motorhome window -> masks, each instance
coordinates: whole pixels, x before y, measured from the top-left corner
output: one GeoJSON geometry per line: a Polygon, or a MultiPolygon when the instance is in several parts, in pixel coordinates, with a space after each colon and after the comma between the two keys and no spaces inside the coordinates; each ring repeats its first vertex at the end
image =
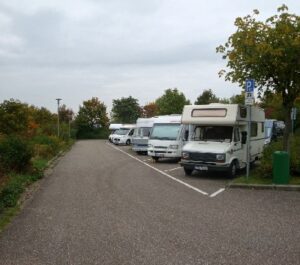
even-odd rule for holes
{"type": "Polygon", "coordinates": [[[141,131],[140,135],[144,137],[148,137],[150,133],[151,129],[152,128],[147,127],[143,127],[142,129],[141,127],[141,131]]]}
{"type": "Polygon", "coordinates": [[[150,137],[150,139],[165,140],[176,140],[179,134],[180,130],[180,124],[155,124],[152,130],[150,137]]]}
{"type": "Polygon", "coordinates": [[[242,118],[246,118],[247,116],[247,108],[242,106],[240,106],[239,109],[240,113],[240,117],[242,118]]]}
{"type": "Polygon", "coordinates": [[[234,131],[234,142],[239,142],[240,141],[240,137],[239,128],[235,128],[234,131]]]}
{"type": "Polygon", "coordinates": [[[127,135],[127,133],[128,133],[130,129],[127,129],[123,128],[125,129],[120,129],[115,132],[115,134],[120,135],[127,135]]]}
{"type": "Polygon", "coordinates": [[[252,122],[251,125],[251,137],[256,137],[257,135],[257,130],[258,128],[257,123],[252,122]]]}
{"type": "Polygon", "coordinates": [[[264,133],[264,123],[262,121],[261,126],[261,132],[264,133]]]}
{"type": "Polygon", "coordinates": [[[227,109],[221,108],[223,109],[194,109],[192,112],[192,117],[225,117],[227,113],[227,109]]]}
{"type": "Polygon", "coordinates": [[[129,134],[131,137],[133,135],[134,131],[134,129],[132,129],[129,134]]]}
{"type": "Polygon", "coordinates": [[[230,142],[232,141],[233,127],[229,126],[198,126],[196,127],[195,128],[194,133],[191,140],[198,141],[209,141],[226,142],[230,142]]]}

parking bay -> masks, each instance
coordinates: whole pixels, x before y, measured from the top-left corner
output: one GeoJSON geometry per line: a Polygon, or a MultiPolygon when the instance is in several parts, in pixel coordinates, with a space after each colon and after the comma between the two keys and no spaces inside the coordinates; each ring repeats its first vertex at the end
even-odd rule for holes
{"type": "Polygon", "coordinates": [[[194,171],[193,176],[186,176],[183,169],[180,165],[178,161],[170,159],[162,158],[157,162],[156,162],[150,157],[146,155],[141,155],[131,150],[131,146],[117,146],[116,148],[124,152],[140,161],[140,162],[148,165],[172,177],[177,179],[182,182],[186,183],[204,192],[208,195],[213,197],[221,195],[229,181],[233,181],[226,174],[222,174],[213,172],[200,172],[194,171]]]}

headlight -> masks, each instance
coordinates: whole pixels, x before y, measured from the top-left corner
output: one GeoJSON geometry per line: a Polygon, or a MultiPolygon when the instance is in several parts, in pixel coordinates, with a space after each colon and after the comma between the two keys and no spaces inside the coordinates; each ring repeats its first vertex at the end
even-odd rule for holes
{"type": "Polygon", "coordinates": [[[188,159],[189,157],[189,153],[187,152],[182,152],[182,158],[184,159],[188,159]]]}
{"type": "Polygon", "coordinates": [[[225,154],[217,154],[216,156],[216,160],[219,161],[225,161],[225,154]]]}
{"type": "Polygon", "coordinates": [[[178,149],[179,146],[177,145],[170,145],[169,148],[172,149],[178,149]]]}

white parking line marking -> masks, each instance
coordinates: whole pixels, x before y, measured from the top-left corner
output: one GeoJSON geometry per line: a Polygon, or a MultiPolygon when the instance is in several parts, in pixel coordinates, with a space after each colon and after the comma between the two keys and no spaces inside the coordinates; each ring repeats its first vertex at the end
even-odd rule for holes
{"type": "Polygon", "coordinates": [[[225,190],[225,188],[222,188],[217,191],[211,194],[209,197],[211,197],[211,198],[216,196],[225,190]]]}
{"type": "Polygon", "coordinates": [[[153,160],[151,158],[149,159],[145,159],[143,160],[144,162],[153,160]]]}
{"type": "Polygon", "coordinates": [[[169,172],[183,168],[181,167],[176,167],[176,168],[165,170],[163,171],[168,172],[169,172]]]}
{"type": "Polygon", "coordinates": [[[176,178],[152,166],[137,158],[118,148],[109,144],[108,145],[117,150],[138,161],[143,164],[149,167],[163,175],[185,186],[195,191],[204,195],[208,195],[208,193],[197,188],[176,178]]]}

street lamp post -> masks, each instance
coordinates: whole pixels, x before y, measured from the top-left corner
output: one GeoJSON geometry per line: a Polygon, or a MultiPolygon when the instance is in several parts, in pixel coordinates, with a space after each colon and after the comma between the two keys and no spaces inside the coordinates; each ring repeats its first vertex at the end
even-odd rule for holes
{"type": "Polygon", "coordinates": [[[59,113],[60,101],[63,99],[60,98],[55,99],[57,100],[57,132],[58,138],[60,135],[60,128],[59,113]]]}

